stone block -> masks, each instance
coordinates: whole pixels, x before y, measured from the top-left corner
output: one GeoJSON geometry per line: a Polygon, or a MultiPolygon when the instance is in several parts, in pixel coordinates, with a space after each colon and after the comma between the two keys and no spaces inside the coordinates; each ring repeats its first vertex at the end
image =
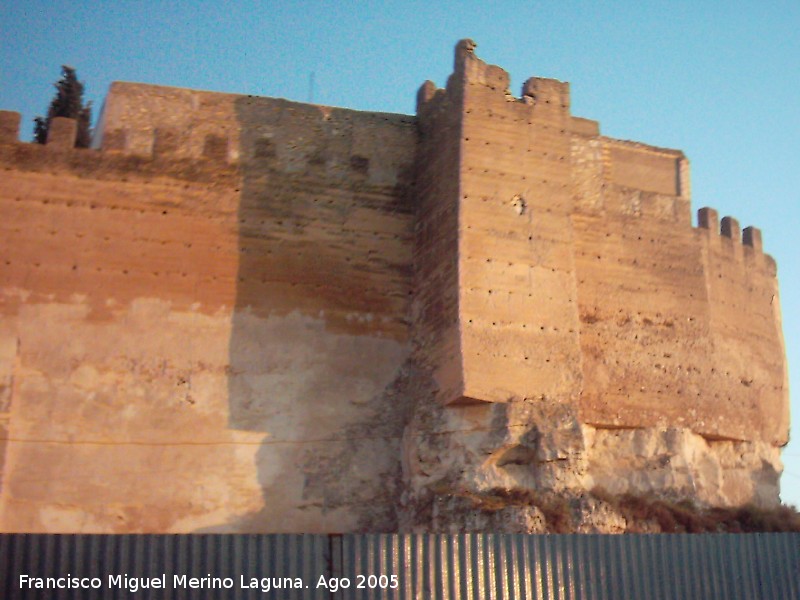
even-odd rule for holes
{"type": "Polygon", "coordinates": [[[77,120],[63,117],[56,117],[52,119],[48,132],[47,143],[48,148],[59,150],[66,150],[74,148],[77,135],[77,120]]]}
{"type": "Polygon", "coordinates": [[[752,247],[755,251],[762,252],[762,238],[760,229],[752,226],[744,228],[742,235],[743,244],[752,247]]]}
{"type": "Polygon", "coordinates": [[[741,242],[741,231],[739,223],[735,218],[728,216],[722,218],[720,232],[722,236],[729,238],[736,242],[741,242]]]}
{"type": "Polygon", "coordinates": [[[19,137],[20,113],[11,111],[0,111],[0,143],[13,143],[19,141],[19,137]]]}
{"type": "Polygon", "coordinates": [[[719,225],[718,211],[708,207],[698,209],[698,227],[709,230],[717,233],[719,225]]]}

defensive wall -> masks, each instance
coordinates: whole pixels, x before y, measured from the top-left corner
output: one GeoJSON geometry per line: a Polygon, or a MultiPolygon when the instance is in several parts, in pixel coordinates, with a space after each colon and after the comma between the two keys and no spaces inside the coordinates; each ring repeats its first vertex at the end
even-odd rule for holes
{"type": "Polygon", "coordinates": [[[788,392],[774,261],[763,253],[760,231],[703,208],[692,227],[688,162],[681,152],[603,137],[596,122],[570,115],[568,83],[535,78],[526,81],[520,98],[510,95],[505,71],[480,61],[467,40],[458,44],[454,71],[444,90],[427,81],[419,91],[417,117],[356,111],[271,99],[129,83],[112,84],[90,150],[73,149],[75,122],[56,118],[46,146],[19,142],[19,114],[0,111],[0,443],[2,459],[0,530],[29,532],[174,532],[207,531],[307,532],[425,530],[489,526],[462,518],[458,501],[497,488],[577,494],[598,485],[615,492],[652,492],[721,505],[777,503],[780,456],[788,435],[788,392]]]}

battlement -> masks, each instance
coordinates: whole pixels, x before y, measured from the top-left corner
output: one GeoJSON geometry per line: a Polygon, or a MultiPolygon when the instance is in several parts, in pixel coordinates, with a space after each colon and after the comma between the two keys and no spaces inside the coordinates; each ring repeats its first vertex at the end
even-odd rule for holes
{"type": "Polygon", "coordinates": [[[762,252],[762,237],[761,230],[753,226],[746,227],[742,230],[737,219],[729,216],[723,217],[722,221],[719,220],[718,212],[714,209],[708,207],[698,208],[698,227],[720,235],[731,240],[732,243],[740,243],[753,249],[754,252],[758,253],[762,252]]]}
{"type": "Polygon", "coordinates": [[[20,113],[0,110],[0,145],[19,145],[28,151],[14,154],[13,160],[21,167],[35,167],[37,163],[45,162],[51,165],[59,162],[68,168],[79,168],[79,162],[71,161],[70,157],[81,159],[91,167],[91,160],[100,161],[93,170],[101,166],[111,169],[128,170],[132,165],[151,175],[159,172],[181,177],[188,164],[192,162],[189,177],[196,177],[198,171],[215,171],[220,166],[237,166],[231,156],[237,154],[229,150],[227,140],[216,134],[207,134],[204,138],[200,151],[190,154],[179,148],[174,133],[168,130],[154,131],[149,144],[139,138],[140,145],[128,144],[129,132],[121,127],[104,135],[101,121],[91,149],[76,148],[77,120],[57,116],[52,120],[45,145],[20,141],[19,136],[20,113]],[[178,169],[176,163],[182,163],[178,169]],[[146,145],[149,149],[142,151],[146,145]]]}
{"type": "Polygon", "coordinates": [[[59,164],[68,169],[79,170],[87,168],[96,171],[101,168],[124,171],[138,168],[144,174],[152,175],[158,172],[180,177],[185,173],[187,163],[194,163],[189,177],[196,177],[199,171],[215,171],[219,165],[232,164],[227,159],[225,151],[214,145],[217,137],[209,135],[203,152],[193,158],[177,152],[152,151],[148,153],[129,152],[124,142],[125,130],[119,131],[109,137],[104,145],[97,144],[89,149],[75,147],[77,132],[77,120],[58,116],[52,120],[46,142],[42,144],[20,141],[20,113],[11,111],[0,111],[0,146],[16,146],[18,151],[11,154],[6,153],[4,160],[12,162],[20,168],[37,168],[46,164],[52,167],[59,164]],[[182,168],[176,168],[175,162],[182,162],[182,168]]]}
{"type": "MultiPolygon", "coordinates": [[[[693,395],[701,399],[691,410],[691,428],[705,435],[747,440],[752,422],[763,421],[765,439],[786,439],[762,418],[761,408],[747,407],[743,395],[724,411],[702,378],[691,377],[677,392],[660,355],[682,356],[688,339],[714,346],[738,346],[741,340],[728,328],[748,310],[758,313],[759,326],[746,333],[774,341],[772,353],[782,353],[771,316],[774,289],[774,261],[763,258],[760,231],[752,226],[742,232],[735,218],[719,219],[711,208],[698,211],[698,228],[692,226],[688,160],[681,151],[601,136],[595,122],[571,116],[569,83],[532,77],[524,83],[520,99],[508,92],[508,73],[477,58],[474,41],[462,40],[456,47],[454,71],[444,91],[427,81],[417,93],[421,126],[433,145],[431,156],[446,143],[458,147],[445,176],[441,162],[434,168],[452,183],[422,203],[439,209],[420,212],[420,229],[427,232],[429,217],[443,238],[455,240],[457,262],[436,258],[439,273],[449,273],[447,286],[441,278],[421,280],[420,314],[448,315],[435,336],[424,327],[425,339],[448,340],[431,358],[445,403],[500,402],[543,395],[569,404],[579,398],[587,421],[603,427],[636,426],[674,420],[686,421],[684,404],[663,405],[659,395],[693,395]],[[647,356],[627,331],[633,323],[667,323],[649,365],[622,367],[633,356],[647,356]],[[752,414],[749,423],[734,415],[733,408],[752,414]],[[631,388],[630,380],[642,381],[641,392],[631,388]],[[702,231],[718,233],[715,237],[696,235],[702,231]],[[610,356],[618,366],[608,373],[610,356]]],[[[781,373],[761,362],[766,374],[761,381],[764,397],[778,389],[773,401],[780,405],[787,397],[781,373]]],[[[729,358],[715,357],[708,371],[731,373],[721,365],[729,358]]],[[[747,374],[735,380],[759,380],[747,374]]]]}
{"type": "Polygon", "coordinates": [[[19,139],[19,129],[21,117],[20,113],[10,111],[0,110],[0,143],[8,143],[17,142],[19,139]]]}
{"type": "MultiPolygon", "coordinates": [[[[63,151],[74,149],[77,132],[77,120],[61,117],[55,117],[52,121],[48,133],[48,137],[45,144],[50,150],[63,151]]],[[[0,144],[10,144],[19,142],[19,130],[21,115],[17,112],[0,110],[0,144]]]]}
{"type": "MultiPolygon", "coordinates": [[[[504,102],[514,102],[528,106],[527,117],[536,118],[560,119],[570,122],[570,98],[569,83],[552,79],[532,77],[523,83],[521,97],[514,97],[509,88],[510,78],[507,72],[498,66],[485,63],[475,55],[476,43],[466,38],[456,45],[455,54],[454,71],[448,80],[446,89],[449,94],[457,96],[466,92],[472,86],[492,95],[504,102]]],[[[425,105],[441,94],[432,82],[428,81],[419,89],[417,107],[418,113],[425,110],[425,105]]],[[[597,122],[576,118],[573,125],[576,130],[588,133],[598,133],[597,122]]]]}

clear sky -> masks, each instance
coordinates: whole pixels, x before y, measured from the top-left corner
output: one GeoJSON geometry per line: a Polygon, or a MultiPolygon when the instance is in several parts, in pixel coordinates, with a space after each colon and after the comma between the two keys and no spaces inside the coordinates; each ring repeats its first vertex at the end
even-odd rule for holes
{"type": "MultiPolygon", "coordinates": [[[[121,80],[278,97],[307,102],[312,96],[310,80],[314,73],[313,102],[374,111],[413,113],[417,87],[428,78],[443,86],[452,67],[453,46],[459,38],[470,37],[478,42],[478,56],[509,71],[515,94],[525,79],[534,75],[571,81],[573,114],[599,120],[603,134],[683,150],[691,160],[693,207],[711,206],[763,231],[765,250],[777,259],[788,358],[793,401],[794,438],[800,439],[800,106],[800,1],[790,0],[709,2],[701,0],[660,2],[608,0],[604,2],[549,1],[461,2],[382,2],[156,1],[0,1],[0,108],[23,112],[23,139],[30,139],[33,116],[46,112],[62,63],[75,66],[98,110],[111,81],[121,80]]],[[[800,442],[791,443],[784,451],[783,500],[800,506],[800,442]]]]}

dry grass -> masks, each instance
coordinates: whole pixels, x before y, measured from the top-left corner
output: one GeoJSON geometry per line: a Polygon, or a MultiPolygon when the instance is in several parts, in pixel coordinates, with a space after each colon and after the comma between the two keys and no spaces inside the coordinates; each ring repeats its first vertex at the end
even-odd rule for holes
{"type": "Polygon", "coordinates": [[[629,494],[614,496],[601,489],[594,489],[591,495],[609,504],[631,524],[629,532],[637,532],[644,524],[655,522],[663,533],[715,533],[719,532],[742,533],[769,532],[800,532],[800,514],[793,506],[779,506],[770,510],[750,505],[734,508],[700,508],[687,500],[675,502],[653,497],[634,496],[629,494]]]}
{"type": "MultiPolygon", "coordinates": [[[[672,501],[653,496],[613,495],[602,489],[594,489],[591,496],[608,504],[628,522],[628,533],[652,532],[654,523],[662,533],[713,533],[800,532],[800,513],[793,506],[779,506],[770,510],[750,505],[736,508],[700,508],[690,500],[672,501]]],[[[479,510],[495,511],[507,506],[536,506],[544,516],[548,531],[552,533],[574,533],[576,528],[570,497],[551,494],[543,494],[527,491],[512,491],[496,488],[485,494],[468,496],[479,510]]]]}

